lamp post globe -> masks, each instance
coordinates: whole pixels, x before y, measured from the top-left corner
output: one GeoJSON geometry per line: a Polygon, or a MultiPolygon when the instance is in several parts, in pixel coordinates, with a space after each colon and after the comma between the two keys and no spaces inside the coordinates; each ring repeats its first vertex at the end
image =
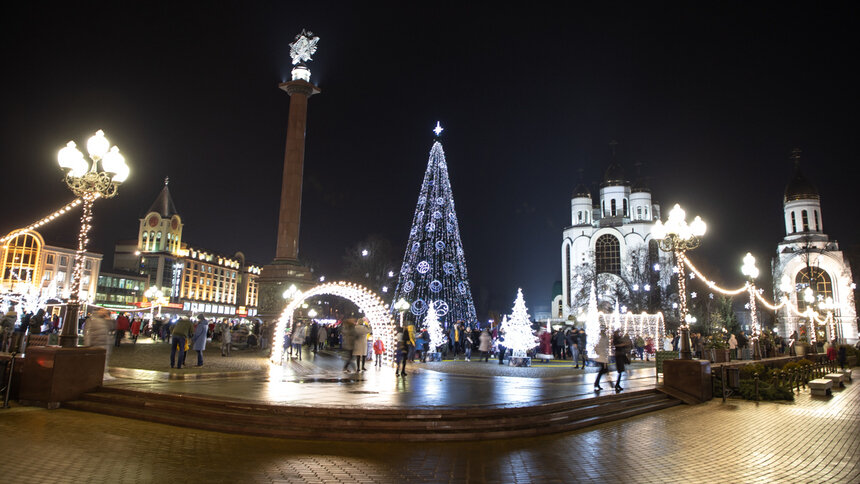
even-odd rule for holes
{"type": "Polygon", "coordinates": [[[64,180],[68,188],[82,200],[82,213],[71,288],[63,324],[59,339],[62,347],[76,347],[78,338],[78,322],[81,302],[80,297],[82,275],[88,237],[92,222],[92,210],[95,200],[102,198],[111,198],[116,195],[120,184],[126,180],[130,171],[123,157],[116,146],[111,147],[102,130],[98,130],[87,142],[87,151],[92,162],[88,163],[74,141],[69,141],[58,153],[57,160],[60,168],[66,172],[64,180]]]}
{"type": "Polygon", "coordinates": [[[678,276],[678,287],[679,331],[680,346],[679,351],[679,358],[686,360],[692,359],[691,343],[689,336],[688,313],[686,299],[686,288],[685,271],[686,251],[697,248],[700,242],[700,238],[706,233],[707,227],[704,221],[697,215],[689,225],[686,221],[686,212],[676,203],[670,211],[666,222],[656,221],[651,232],[653,239],[658,240],[661,250],[674,254],[678,276]]]}

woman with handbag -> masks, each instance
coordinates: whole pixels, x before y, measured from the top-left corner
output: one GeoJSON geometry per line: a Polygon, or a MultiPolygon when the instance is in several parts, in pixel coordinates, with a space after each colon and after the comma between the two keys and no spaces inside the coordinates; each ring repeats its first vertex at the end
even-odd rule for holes
{"type": "Polygon", "coordinates": [[[614,331],[613,338],[613,344],[615,352],[615,356],[616,366],[618,374],[615,389],[618,393],[624,389],[620,385],[620,381],[626,365],[629,364],[628,354],[631,350],[631,346],[630,339],[621,333],[621,329],[614,331]]]}

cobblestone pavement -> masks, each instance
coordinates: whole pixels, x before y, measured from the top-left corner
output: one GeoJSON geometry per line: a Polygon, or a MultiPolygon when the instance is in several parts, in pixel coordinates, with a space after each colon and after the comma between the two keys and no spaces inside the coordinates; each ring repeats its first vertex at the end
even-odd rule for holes
{"type": "Polygon", "coordinates": [[[812,397],[805,391],[792,403],[757,403],[731,400],[725,405],[716,400],[703,405],[677,407],[574,432],[537,438],[446,444],[373,444],[362,442],[326,443],[241,436],[182,428],[80,412],[19,407],[0,411],[0,451],[4,483],[82,482],[139,483],[148,482],[251,482],[270,483],[301,482],[549,482],[723,483],[727,482],[860,483],[860,372],[855,370],[855,381],[829,398],[812,397]]]}
{"type": "MultiPolygon", "coordinates": [[[[170,344],[160,342],[156,343],[149,339],[141,337],[137,344],[132,344],[130,340],[125,340],[121,346],[112,348],[109,364],[111,368],[119,367],[166,372],[170,370],[169,358],[170,354],[170,344]]],[[[265,351],[234,350],[229,357],[222,357],[220,351],[220,343],[208,343],[204,356],[204,366],[199,368],[195,366],[197,362],[196,352],[190,351],[186,359],[189,366],[180,370],[184,373],[192,373],[230,371],[247,371],[266,370],[269,366],[265,351]]]]}

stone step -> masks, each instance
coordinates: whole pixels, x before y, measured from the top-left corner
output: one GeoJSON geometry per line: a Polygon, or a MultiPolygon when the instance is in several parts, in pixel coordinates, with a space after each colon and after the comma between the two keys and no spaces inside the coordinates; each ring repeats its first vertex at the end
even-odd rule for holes
{"type": "Polygon", "coordinates": [[[437,430],[421,431],[370,431],[366,429],[311,429],[261,425],[249,426],[236,422],[143,409],[127,408],[109,404],[87,401],[67,402],[69,408],[171,425],[230,433],[305,440],[354,440],[358,438],[364,441],[392,441],[415,442],[442,441],[463,441],[531,437],[575,430],[585,427],[630,417],[678,405],[679,401],[667,398],[662,401],[565,422],[531,426],[519,429],[497,428],[486,426],[482,429],[460,432],[441,432],[437,430]]]}
{"type": "Polygon", "coordinates": [[[155,422],[232,433],[300,439],[399,441],[454,441],[536,436],[548,433],[563,432],[673,406],[681,403],[655,390],[636,392],[622,398],[622,394],[522,408],[421,409],[424,418],[409,418],[414,409],[374,409],[373,418],[361,418],[368,415],[367,409],[316,408],[312,415],[291,411],[298,407],[229,402],[169,395],[130,391],[100,391],[87,394],[80,400],[63,403],[67,408],[155,422]]]}
{"type": "MultiPolygon", "coordinates": [[[[475,418],[508,416],[521,417],[527,414],[550,413],[592,405],[597,401],[604,402],[629,400],[656,394],[653,389],[647,389],[599,396],[534,405],[526,407],[505,406],[465,407],[411,407],[407,408],[395,407],[337,407],[340,416],[358,419],[387,419],[438,420],[444,418],[475,418]]],[[[333,407],[321,406],[277,405],[238,400],[224,400],[194,395],[149,392],[117,387],[103,387],[91,394],[107,394],[126,395],[149,402],[166,401],[181,403],[187,405],[212,406],[220,409],[227,408],[248,412],[261,411],[267,414],[287,414],[294,416],[330,418],[333,407]]]]}
{"type": "Polygon", "coordinates": [[[407,431],[464,432],[479,430],[489,427],[494,428],[520,429],[535,425],[557,424],[665,401],[667,397],[656,392],[624,399],[600,401],[592,398],[587,405],[547,412],[534,413],[532,408],[521,408],[521,414],[514,416],[503,414],[477,418],[473,415],[454,414],[450,415],[439,414],[433,419],[407,419],[409,409],[381,418],[364,419],[347,417],[337,410],[333,419],[331,409],[326,416],[308,416],[282,412],[286,407],[274,406],[250,411],[225,404],[221,407],[155,399],[146,400],[129,395],[94,392],[83,396],[84,401],[133,409],[146,410],[230,421],[247,425],[265,425],[275,427],[317,430],[335,429],[365,431],[407,431]]]}

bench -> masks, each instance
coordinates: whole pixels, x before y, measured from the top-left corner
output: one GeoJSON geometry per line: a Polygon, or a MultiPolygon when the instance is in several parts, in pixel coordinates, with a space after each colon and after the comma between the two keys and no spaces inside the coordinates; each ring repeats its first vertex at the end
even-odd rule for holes
{"type": "Polygon", "coordinates": [[[824,377],[823,379],[817,379],[809,381],[807,385],[810,389],[811,395],[816,395],[827,396],[832,394],[831,388],[832,390],[833,381],[824,377]]]}
{"type": "Polygon", "coordinates": [[[843,380],[844,382],[844,377],[842,373],[829,373],[824,376],[824,378],[829,379],[833,382],[834,387],[844,388],[843,380]]]}
{"type": "Polygon", "coordinates": [[[840,370],[837,370],[837,373],[841,373],[843,376],[843,382],[848,381],[846,382],[851,382],[852,380],[852,370],[850,369],[844,369],[840,370]]]}

